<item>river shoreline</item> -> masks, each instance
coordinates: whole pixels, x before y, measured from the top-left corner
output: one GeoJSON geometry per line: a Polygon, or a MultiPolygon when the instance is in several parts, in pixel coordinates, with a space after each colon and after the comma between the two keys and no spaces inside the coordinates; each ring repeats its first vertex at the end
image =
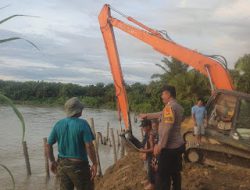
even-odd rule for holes
{"type": "MultiPolygon", "coordinates": [[[[214,161],[210,160],[206,160],[205,164],[194,164],[185,162],[183,165],[182,178],[182,189],[185,190],[235,190],[250,190],[250,169],[237,166],[214,161]]],[[[146,172],[143,168],[143,161],[139,157],[139,153],[129,153],[128,155],[121,159],[113,166],[107,169],[103,177],[97,180],[96,185],[96,190],[129,190],[127,189],[136,190],[142,190],[144,189],[141,182],[146,179],[146,172]]]]}
{"type": "MultiPolygon", "coordinates": [[[[37,100],[33,101],[14,101],[16,100],[12,101],[15,105],[19,106],[38,107],[47,108],[56,107],[63,108],[65,102],[63,100],[63,102],[51,101],[42,100],[36,101],[37,100]]],[[[115,107],[112,107],[108,105],[103,105],[95,107],[91,106],[85,104],[85,108],[92,109],[97,109],[108,110],[112,111],[116,110],[115,107]]],[[[9,106],[5,103],[0,101],[0,106],[9,106]]],[[[83,102],[84,104],[84,101],[83,102]]]]}
{"type": "MultiPolygon", "coordinates": [[[[26,173],[25,162],[22,149],[22,129],[20,126],[20,122],[14,113],[11,107],[7,106],[0,106],[0,147],[0,157],[1,163],[8,167],[14,176],[16,183],[17,189],[33,189],[31,190],[40,189],[45,189],[45,175],[46,177],[43,144],[43,138],[48,136],[52,128],[57,121],[65,117],[65,114],[62,106],[56,106],[52,107],[44,106],[40,107],[32,105],[30,106],[17,105],[18,109],[23,115],[26,125],[25,141],[27,142],[30,160],[32,174],[29,181],[27,178],[26,173]],[[40,187],[36,188],[37,183],[40,187]]],[[[94,118],[96,132],[100,132],[106,136],[107,122],[110,124],[110,128],[114,129],[116,135],[116,130],[120,130],[120,125],[117,119],[117,112],[115,111],[104,109],[93,109],[85,108],[82,118],[88,120],[90,118],[94,118]]],[[[100,155],[102,170],[103,172],[114,163],[113,152],[112,147],[100,145],[99,153],[100,155]]],[[[7,172],[0,168],[0,184],[11,188],[11,180],[7,172]]],[[[55,155],[57,146],[55,144],[55,155]]],[[[52,187],[47,189],[53,189],[52,187]]]]}

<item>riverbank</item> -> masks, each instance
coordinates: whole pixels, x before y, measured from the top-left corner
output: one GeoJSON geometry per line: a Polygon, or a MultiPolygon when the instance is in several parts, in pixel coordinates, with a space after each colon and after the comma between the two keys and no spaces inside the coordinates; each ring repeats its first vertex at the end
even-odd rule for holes
{"type": "MultiPolygon", "coordinates": [[[[182,189],[185,190],[246,190],[250,190],[250,169],[244,168],[241,167],[209,160],[208,159],[204,165],[197,164],[185,163],[184,164],[182,175],[183,182],[182,189]]],[[[142,190],[144,189],[141,183],[146,177],[146,173],[143,167],[143,161],[139,159],[139,153],[129,153],[128,155],[118,161],[115,165],[108,168],[103,177],[97,181],[95,190],[142,190]]]]}
{"type": "MultiPolygon", "coordinates": [[[[209,159],[205,159],[204,164],[195,164],[183,162],[182,183],[182,189],[185,190],[250,190],[250,168],[242,167],[209,159]]],[[[95,190],[142,190],[144,189],[140,182],[146,179],[146,172],[144,169],[143,161],[139,158],[139,153],[129,152],[126,156],[119,160],[115,165],[108,168],[105,173],[103,177],[98,180],[97,181],[95,190]]],[[[193,120],[187,118],[182,124],[182,133],[190,129],[193,125],[193,120]]]]}
{"type": "MultiPolygon", "coordinates": [[[[34,190],[55,189],[54,186],[53,177],[48,184],[45,183],[46,175],[43,144],[43,138],[48,136],[52,128],[57,121],[66,116],[62,108],[58,107],[47,107],[25,106],[18,106],[19,111],[22,113],[26,124],[26,133],[25,138],[28,148],[31,167],[31,177],[26,176],[25,160],[24,160],[21,141],[22,139],[22,129],[20,126],[20,122],[13,112],[12,108],[5,106],[0,106],[0,144],[1,142],[0,151],[0,156],[1,164],[7,166],[14,176],[16,183],[16,189],[21,190],[34,190]]],[[[106,135],[107,123],[108,121],[110,128],[115,128],[115,135],[117,130],[120,126],[118,121],[117,123],[117,112],[115,111],[99,109],[85,109],[82,118],[86,119],[93,118],[95,119],[95,127],[96,131],[106,135]]],[[[104,171],[114,163],[113,152],[112,147],[100,145],[99,153],[101,160],[102,171],[104,171]]],[[[11,180],[8,174],[4,169],[0,168],[0,183],[4,189],[11,189],[12,185],[11,180]]],[[[57,151],[55,145],[55,155],[57,151]]]]}

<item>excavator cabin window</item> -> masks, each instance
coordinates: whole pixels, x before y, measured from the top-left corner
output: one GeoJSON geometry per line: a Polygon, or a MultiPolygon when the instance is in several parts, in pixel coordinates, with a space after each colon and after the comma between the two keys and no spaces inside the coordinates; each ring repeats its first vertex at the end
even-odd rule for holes
{"type": "Polygon", "coordinates": [[[250,140],[250,100],[248,99],[241,99],[240,102],[239,111],[236,123],[236,130],[240,137],[245,140],[250,140]]]}
{"type": "Polygon", "coordinates": [[[237,98],[233,96],[225,94],[217,94],[217,95],[214,100],[210,105],[208,109],[208,121],[209,127],[215,128],[217,130],[226,132],[227,130],[229,133],[232,128],[232,125],[235,113],[237,98]]]}

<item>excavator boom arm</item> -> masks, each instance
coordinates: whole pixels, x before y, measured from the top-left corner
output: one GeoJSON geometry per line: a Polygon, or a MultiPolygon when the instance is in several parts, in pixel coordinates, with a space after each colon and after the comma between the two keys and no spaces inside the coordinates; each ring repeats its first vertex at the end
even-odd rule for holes
{"type": "Polygon", "coordinates": [[[110,9],[109,5],[104,5],[103,9],[99,15],[99,21],[105,44],[110,64],[111,69],[115,84],[116,88],[116,92],[125,124],[126,128],[130,127],[129,126],[129,119],[128,112],[127,97],[122,74],[115,38],[113,30],[113,26],[125,32],[149,45],[154,49],[159,52],[166,56],[170,56],[192,67],[201,73],[207,76],[213,84],[217,89],[233,90],[233,85],[230,76],[228,72],[221,64],[214,60],[200,53],[182,46],[170,40],[163,38],[160,33],[150,28],[135,20],[131,17],[127,17],[127,19],[142,28],[142,29],[136,27],[125,23],[122,21],[112,17],[110,13],[110,9]],[[121,91],[122,92],[120,97],[119,95],[121,91]],[[126,106],[125,104],[123,101],[126,101],[126,106]]]}
{"type": "Polygon", "coordinates": [[[125,84],[123,76],[119,58],[119,54],[117,48],[115,37],[112,25],[111,24],[108,20],[111,16],[110,15],[110,11],[109,6],[105,5],[99,17],[99,20],[104,41],[110,65],[111,72],[113,77],[116,94],[117,102],[117,106],[119,113],[119,119],[121,113],[126,129],[131,129],[131,127],[129,115],[129,109],[126,90],[125,84]]]}

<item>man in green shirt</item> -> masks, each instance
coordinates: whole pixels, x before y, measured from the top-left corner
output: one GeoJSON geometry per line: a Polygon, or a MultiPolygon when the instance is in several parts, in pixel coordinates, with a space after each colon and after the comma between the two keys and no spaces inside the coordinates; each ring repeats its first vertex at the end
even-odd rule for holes
{"type": "Polygon", "coordinates": [[[51,169],[53,173],[56,173],[60,183],[60,190],[73,190],[75,186],[77,190],[93,190],[93,180],[95,176],[97,171],[97,167],[96,156],[94,147],[93,143],[94,137],[88,124],[86,120],[78,118],[82,115],[83,104],[75,97],[68,100],[65,104],[65,110],[67,117],[57,122],[53,128],[48,139],[48,147],[47,151],[51,164],[51,169]],[[53,152],[53,146],[56,142],[58,145],[58,161],[56,161],[53,152]],[[93,165],[89,168],[88,155],[93,165]]]}

